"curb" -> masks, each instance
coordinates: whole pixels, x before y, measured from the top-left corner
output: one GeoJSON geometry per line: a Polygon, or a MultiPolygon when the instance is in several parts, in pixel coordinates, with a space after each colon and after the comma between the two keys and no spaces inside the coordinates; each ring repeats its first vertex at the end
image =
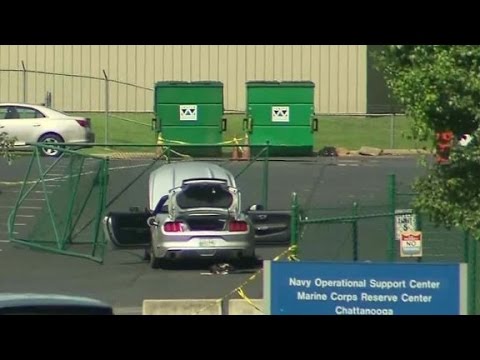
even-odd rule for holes
{"type": "Polygon", "coordinates": [[[430,151],[418,149],[379,149],[379,155],[373,155],[361,154],[359,150],[348,150],[345,152],[340,152],[338,156],[341,157],[349,157],[353,156],[362,157],[383,157],[388,156],[392,157],[401,156],[407,156],[430,155],[434,154],[430,151]]]}

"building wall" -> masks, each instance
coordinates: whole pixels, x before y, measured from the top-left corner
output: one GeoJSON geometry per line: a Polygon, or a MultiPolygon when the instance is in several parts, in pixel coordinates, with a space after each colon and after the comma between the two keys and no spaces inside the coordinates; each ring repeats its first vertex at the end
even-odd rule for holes
{"type": "Polygon", "coordinates": [[[111,111],[153,111],[153,86],[156,81],[167,80],[181,80],[185,81],[208,80],[222,81],[225,86],[225,110],[245,111],[245,82],[252,80],[310,80],[316,83],[315,107],[318,113],[365,113],[367,106],[367,47],[363,45],[31,45],[1,45],[0,50],[0,101],[26,101],[32,103],[43,103],[47,92],[52,92],[52,107],[67,111],[105,111],[105,85],[103,69],[109,78],[120,82],[111,82],[109,88],[109,107],[111,111]],[[27,70],[47,73],[28,73],[25,77],[22,71],[22,60],[27,70]],[[69,76],[55,75],[49,73],[65,74],[69,76]],[[84,78],[78,75],[93,77],[84,78]],[[130,86],[123,83],[136,84],[130,86]]]}

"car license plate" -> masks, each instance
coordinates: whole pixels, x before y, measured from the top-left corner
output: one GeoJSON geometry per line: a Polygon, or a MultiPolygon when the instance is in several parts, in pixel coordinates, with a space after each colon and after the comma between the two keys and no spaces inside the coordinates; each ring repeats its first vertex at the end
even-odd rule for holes
{"type": "Polygon", "coordinates": [[[216,243],[215,239],[200,239],[199,242],[199,246],[202,247],[213,247],[217,244],[216,243]]]}

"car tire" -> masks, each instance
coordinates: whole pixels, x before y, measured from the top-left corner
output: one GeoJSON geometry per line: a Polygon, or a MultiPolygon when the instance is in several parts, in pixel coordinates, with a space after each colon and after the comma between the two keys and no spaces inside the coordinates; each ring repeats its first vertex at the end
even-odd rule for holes
{"type": "Polygon", "coordinates": [[[146,261],[150,261],[151,257],[151,255],[150,248],[149,250],[148,248],[144,250],[144,254],[143,259],[146,261]]]}
{"type": "Polygon", "coordinates": [[[149,258],[150,266],[152,269],[158,269],[161,267],[162,259],[156,257],[153,251],[153,248],[150,249],[150,254],[149,258]]]}
{"type": "MultiPolygon", "coordinates": [[[[64,139],[59,135],[54,133],[49,133],[41,136],[38,142],[41,143],[63,143],[64,139]]],[[[62,154],[61,150],[50,149],[44,148],[42,147],[40,150],[43,156],[52,157],[58,157],[62,154]]]]}

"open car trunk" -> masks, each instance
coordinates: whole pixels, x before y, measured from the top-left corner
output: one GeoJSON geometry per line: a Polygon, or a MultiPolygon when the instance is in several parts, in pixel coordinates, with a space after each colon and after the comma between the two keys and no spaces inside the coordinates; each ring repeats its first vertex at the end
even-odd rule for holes
{"type": "Polygon", "coordinates": [[[197,228],[205,226],[205,230],[214,229],[221,230],[222,226],[229,219],[239,217],[239,194],[237,189],[228,186],[226,180],[208,179],[191,179],[183,182],[181,187],[172,189],[169,196],[169,213],[171,218],[175,220],[181,219],[188,222],[190,226],[197,228]]]}

